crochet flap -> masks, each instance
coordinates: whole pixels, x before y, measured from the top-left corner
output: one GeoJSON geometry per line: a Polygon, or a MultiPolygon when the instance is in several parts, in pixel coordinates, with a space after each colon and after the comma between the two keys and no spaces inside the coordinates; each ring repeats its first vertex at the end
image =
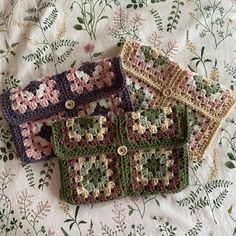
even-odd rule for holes
{"type": "Polygon", "coordinates": [[[73,68],[60,74],[53,76],[46,76],[40,81],[32,81],[29,85],[24,88],[16,88],[6,92],[1,95],[0,103],[5,117],[11,125],[18,125],[28,121],[34,121],[42,118],[46,118],[63,111],[74,116],[78,113],[77,107],[82,104],[90,102],[100,98],[114,94],[121,91],[125,85],[125,77],[121,65],[121,61],[119,57],[115,57],[97,61],[99,62],[87,63],[83,64],[77,68],[73,68]]]}
{"type": "Polygon", "coordinates": [[[188,110],[183,107],[177,106],[173,108],[167,107],[160,107],[144,111],[132,112],[128,112],[118,116],[97,116],[82,118],[71,118],[53,123],[53,133],[52,140],[56,156],[60,159],[64,160],[68,160],[82,156],[101,154],[114,151],[121,155],[131,151],[142,150],[149,150],[159,148],[170,148],[181,147],[187,142],[189,133],[188,110]]]}
{"type": "Polygon", "coordinates": [[[166,56],[163,52],[159,51],[154,48],[135,41],[126,41],[120,54],[123,62],[123,66],[128,76],[133,76],[146,84],[156,91],[157,95],[157,100],[163,104],[172,99],[179,101],[184,104],[214,120],[220,120],[225,117],[229,110],[235,102],[235,98],[229,90],[217,82],[206,78],[200,75],[184,69],[176,62],[170,58],[166,56]]]}

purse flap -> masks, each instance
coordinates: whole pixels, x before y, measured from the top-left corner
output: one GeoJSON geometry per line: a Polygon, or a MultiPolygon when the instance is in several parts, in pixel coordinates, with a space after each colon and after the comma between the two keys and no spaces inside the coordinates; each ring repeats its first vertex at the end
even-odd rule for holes
{"type": "Polygon", "coordinates": [[[82,156],[94,155],[117,151],[119,155],[126,155],[129,151],[144,150],[149,150],[159,148],[168,148],[181,147],[188,141],[189,133],[189,115],[188,109],[182,106],[177,106],[173,108],[167,107],[160,107],[144,111],[128,112],[118,116],[94,116],[83,118],[71,118],[53,123],[52,128],[53,132],[52,139],[55,155],[62,160],[68,160],[82,156]]]}
{"type": "Polygon", "coordinates": [[[176,62],[172,59],[168,57],[162,52],[154,48],[135,41],[126,41],[120,53],[125,71],[126,71],[128,76],[133,76],[139,79],[155,90],[162,101],[173,98],[185,104],[195,110],[207,116],[216,120],[221,120],[227,113],[234,103],[236,99],[229,90],[219,83],[210,79],[205,78],[198,74],[184,69],[176,62]]]}
{"type": "Polygon", "coordinates": [[[77,68],[73,68],[58,75],[44,77],[42,81],[33,81],[27,86],[23,88],[16,88],[6,92],[1,95],[0,102],[4,116],[12,125],[18,125],[28,121],[34,121],[42,118],[46,118],[63,111],[71,112],[70,114],[74,115],[77,114],[76,110],[79,105],[93,101],[103,97],[111,95],[119,92],[125,87],[125,76],[121,65],[121,61],[119,57],[114,57],[112,58],[104,59],[97,62],[87,63],[83,64],[77,68]]]}

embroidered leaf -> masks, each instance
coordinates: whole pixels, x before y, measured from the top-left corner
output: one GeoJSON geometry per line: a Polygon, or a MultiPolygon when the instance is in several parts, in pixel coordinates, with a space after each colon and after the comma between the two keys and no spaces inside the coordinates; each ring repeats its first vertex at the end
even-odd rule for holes
{"type": "Polygon", "coordinates": [[[186,206],[191,204],[195,202],[195,201],[198,197],[200,192],[204,191],[202,190],[204,189],[200,186],[199,186],[196,191],[191,191],[189,196],[184,198],[185,199],[179,200],[176,202],[179,203],[180,206],[186,206]]]}
{"type": "Polygon", "coordinates": [[[70,222],[75,220],[73,219],[67,219],[63,222],[65,223],[70,222]]]}
{"type": "Polygon", "coordinates": [[[174,0],[173,2],[172,9],[170,13],[170,17],[168,17],[168,21],[169,23],[167,25],[167,32],[171,32],[170,33],[174,30],[176,30],[177,26],[177,25],[179,22],[181,11],[180,12],[180,7],[184,5],[184,4],[185,3],[180,0],[174,0]]]}
{"type": "Polygon", "coordinates": [[[41,177],[42,175],[43,177],[39,179],[38,189],[43,190],[45,185],[47,188],[49,185],[49,181],[51,178],[51,174],[53,174],[53,167],[55,167],[55,164],[53,160],[48,161],[50,162],[45,162],[43,166],[44,168],[45,169],[40,172],[41,177]]]}
{"type": "Polygon", "coordinates": [[[232,204],[228,210],[228,213],[231,214],[232,212],[233,205],[232,204]]]}
{"type": "Polygon", "coordinates": [[[5,40],[5,45],[6,49],[9,49],[9,45],[7,41],[5,39],[4,42],[5,40]]]}
{"type": "Polygon", "coordinates": [[[81,25],[77,24],[75,26],[74,24],[74,29],[78,30],[82,30],[83,29],[81,25]]]}
{"type": "Polygon", "coordinates": [[[61,231],[63,232],[64,236],[70,236],[65,230],[64,228],[60,227],[61,231]]]}
{"type": "Polygon", "coordinates": [[[61,55],[57,57],[58,63],[60,63],[60,64],[64,62],[69,56],[73,50],[73,48],[69,48],[71,49],[67,50],[61,55]]]}
{"type": "Polygon", "coordinates": [[[67,40],[63,39],[59,39],[59,40],[54,41],[51,45],[54,51],[55,50],[56,50],[62,47],[69,47],[73,48],[77,43],[78,45],[78,42],[71,40],[65,39],[67,40]]]}
{"type": "Polygon", "coordinates": [[[5,51],[4,50],[0,50],[0,54],[4,53],[5,51]]]}
{"type": "Polygon", "coordinates": [[[188,230],[189,231],[185,233],[185,236],[197,236],[201,231],[203,225],[202,222],[200,222],[197,218],[197,223],[195,225],[192,229],[188,230]]]}
{"type": "Polygon", "coordinates": [[[236,235],[236,226],[234,229],[233,236],[236,235]]]}
{"type": "Polygon", "coordinates": [[[76,63],[76,59],[75,62],[74,60],[70,66],[72,69],[75,65],[76,63]]]}
{"type": "Polygon", "coordinates": [[[56,7],[54,7],[48,16],[43,22],[42,25],[44,26],[42,27],[44,31],[48,30],[53,24],[54,23],[56,19],[58,14],[58,9],[57,11],[56,7]]]}
{"type": "Polygon", "coordinates": [[[16,55],[14,51],[10,51],[10,52],[14,57],[16,55]]]}
{"type": "Polygon", "coordinates": [[[130,4],[129,4],[125,7],[128,8],[130,8],[134,5],[130,4]]]}
{"type": "Polygon", "coordinates": [[[69,227],[69,230],[71,230],[73,226],[76,222],[75,221],[71,223],[69,227]]]}
{"type": "Polygon", "coordinates": [[[233,162],[229,161],[227,161],[226,163],[225,161],[225,166],[229,168],[230,169],[236,168],[236,167],[233,162]]]}
{"type": "Polygon", "coordinates": [[[208,201],[207,197],[202,198],[201,196],[199,199],[200,200],[198,200],[193,204],[189,207],[190,213],[190,215],[195,214],[195,211],[206,207],[207,206],[209,206],[209,199],[208,201]]]}
{"type": "Polygon", "coordinates": [[[155,200],[156,204],[160,207],[160,203],[156,198],[155,200]]]}
{"type": "Polygon", "coordinates": [[[219,188],[226,188],[230,187],[231,184],[232,186],[232,182],[225,180],[214,180],[210,182],[205,185],[205,188],[208,193],[211,193],[214,189],[219,188]]]}
{"type": "Polygon", "coordinates": [[[87,222],[82,220],[78,222],[80,223],[78,224],[86,224],[87,222]]]}
{"type": "Polygon", "coordinates": [[[229,190],[225,189],[221,192],[220,193],[215,200],[213,200],[214,207],[218,208],[216,209],[220,208],[221,204],[222,205],[224,200],[228,193],[228,191],[229,190]]]}
{"type": "Polygon", "coordinates": [[[35,8],[31,8],[25,11],[25,12],[29,13],[33,13],[37,11],[37,9],[35,8]]]}
{"type": "Polygon", "coordinates": [[[54,3],[52,2],[46,2],[42,3],[42,4],[38,9],[39,12],[41,12],[48,7],[52,7],[50,8],[55,7],[56,7],[54,3]]]}
{"type": "Polygon", "coordinates": [[[81,17],[77,17],[78,22],[82,24],[84,23],[83,19],[81,17]]]}
{"type": "Polygon", "coordinates": [[[80,207],[81,206],[76,206],[75,213],[75,221],[77,218],[78,214],[80,207]]]}
{"type": "Polygon", "coordinates": [[[26,164],[25,166],[24,164],[24,169],[26,173],[26,177],[29,185],[30,187],[35,188],[35,186],[34,173],[32,169],[31,164],[26,164]]]}
{"type": "Polygon", "coordinates": [[[162,20],[160,15],[158,11],[155,9],[151,9],[150,13],[152,14],[155,20],[156,25],[159,31],[164,31],[163,28],[162,20]]]}
{"type": "Polygon", "coordinates": [[[201,57],[202,59],[204,52],[205,48],[204,45],[201,49],[201,57]]]}
{"type": "Polygon", "coordinates": [[[196,171],[202,166],[203,160],[198,161],[194,160],[192,163],[193,166],[192,167],[194,171],[196,171]]]}
{"type": "Polygon", "coordinates": [[[39,22],[39,18],[35,16],[26,16],[28,17],[24,17],[23,20],[25,21],[38,22],[39,22]]]}
{"type": "Polygon", "coordinates": [[[128,214],[130,215],[128,216],[132,215],[134,210],[132,206],[128,205],[129,210],[130,209],[128,214]]]}
{"type": "Polygon", "coordinates": [[[104,19],[108,19],[110,17],[106,16],[102,16],[102,17],[97,20],[99,21],[104,19]]]}
{"type": "Polygon", "coordinates": [[[94,52],[93,57],[97,57],[101,55],[102,55],[103,52],[97,52],[99,53],[95,53],[94,52]]]}
{"type": "Polygon", "coordinates": [[[233,153],[227,153],[228,157],[232,160],[236,160],[236,158],[233,153]]]}

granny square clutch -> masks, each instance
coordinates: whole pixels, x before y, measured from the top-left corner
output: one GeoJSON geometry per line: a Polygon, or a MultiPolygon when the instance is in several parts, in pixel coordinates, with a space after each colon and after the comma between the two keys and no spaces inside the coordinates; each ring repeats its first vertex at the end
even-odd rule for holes
{"type": "Polygon", "coordinates": [[[97,62],[83,64],[77,68],[73,68],[60,74],[45,77],[39,81],[32,81],[24,88],[17,88],[6,92],[1,95],[1,105],[3,113],[10,126],[17,151],[19,156],[23,162],[34,162],[49,159],[54,157],[51,141],[51,122],[62,119],[66,117],[78,116],[82,117],[88,115],[94,115],[111,113],[118,114],[125,111],[132,111],[132,105],[130,101],[128,90],[125,86],[125,77],[121,65],[121,61],[119,57],[114,57],[101,60],[97,62]]]}
{"type": "Polygon", "coordinates": [[[127,82],[131,95],[131,99],[136,110],[142,109],[146,109],[157,106],[174,106],[182,103],[191,109],[190,134],[190,138],[187,146],[190,158],[198,160],[203,158],[205,152],[225,117],[235,102],[235,98],[230,91],[219,83],[209,79],[204,78],[200,75],[181,68],[179,64],[156,49],[135,41],[126,41],[121,51],[121,56],[124,69],[127,75],[127,82]]]}
{"type": "Polygon", "coordinates": [[[59,160],[61,179],[61,198],[71,204],[79,204],[92,203],[110,200],[127,196],[136,196],[163,193],[172,193],[180,191],[188,185],[188,160],[186,144],[188,139],[189,130],[188,119],[189,114],[187,109],[183,107],[159,107],[145,111],[131,112],[124,113],[120,115],[102,116],[93,116],[81,118],[71,118],[53,123],[52,127],[52,140],[55,153],[59,160]]]}

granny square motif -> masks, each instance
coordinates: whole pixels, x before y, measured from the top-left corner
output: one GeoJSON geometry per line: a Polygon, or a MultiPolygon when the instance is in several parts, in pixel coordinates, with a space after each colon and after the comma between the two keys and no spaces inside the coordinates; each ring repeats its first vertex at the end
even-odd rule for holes
{"type": "Polygon", "coordinates": [[[125,86],[125,77],[121,65],[120,57],[114,57],[101,60],[97,62],[83,64],[77,68],[73,68],[60,74],[46,77],[39,81],[32,81],[24,88],[17,88],[6,92],[1,95],[1,105],[3,113],[10,126],[17,151],[19,156],[23,162],[34,162],[47,159],[54,157],[51,141],[51,126],[52,122],[62,119],[66,117],[105,114],[110,113],[119,114],[125,111],[132,111],[132,105],[130,101],[128,90],[125,86]]]}
{"type": "Polygon", "coordinates": [[[156,49],[135,41],[126,41],[121,51],[121,56],[124,69],[127,75],[127,83],[131,93],[131,99],[136,110],[142,109],[146,109],[157,106],[174,106],[178,104],[183,104],[191,109],[191,135],[187,146],[190,159],[202,159],[205,151],[209,145],[221,123],[235,102],[235,99],[229,90],[219,83],[206,78],[196,73],[181,68],[179,64],[156,49]]]}
{"type": "Polygon", "coordinates": [[[188,185],[188,160],[186,144],[188,140],[189,132],[189,113],[187,109],[183,107],[160,107],[143,111],[123,113],[119,115],[103,116],[89,116],[82,118],[71,118],[53,123],[52,140],[55,153],[58,158],[59,162],[61,177],[61,198],[66,201],[72,204],[79,204],[92,203],[110,200],[127,196],[134,196],[147,195],[157,193],[171,193],[180,191],[188,185]]]}

